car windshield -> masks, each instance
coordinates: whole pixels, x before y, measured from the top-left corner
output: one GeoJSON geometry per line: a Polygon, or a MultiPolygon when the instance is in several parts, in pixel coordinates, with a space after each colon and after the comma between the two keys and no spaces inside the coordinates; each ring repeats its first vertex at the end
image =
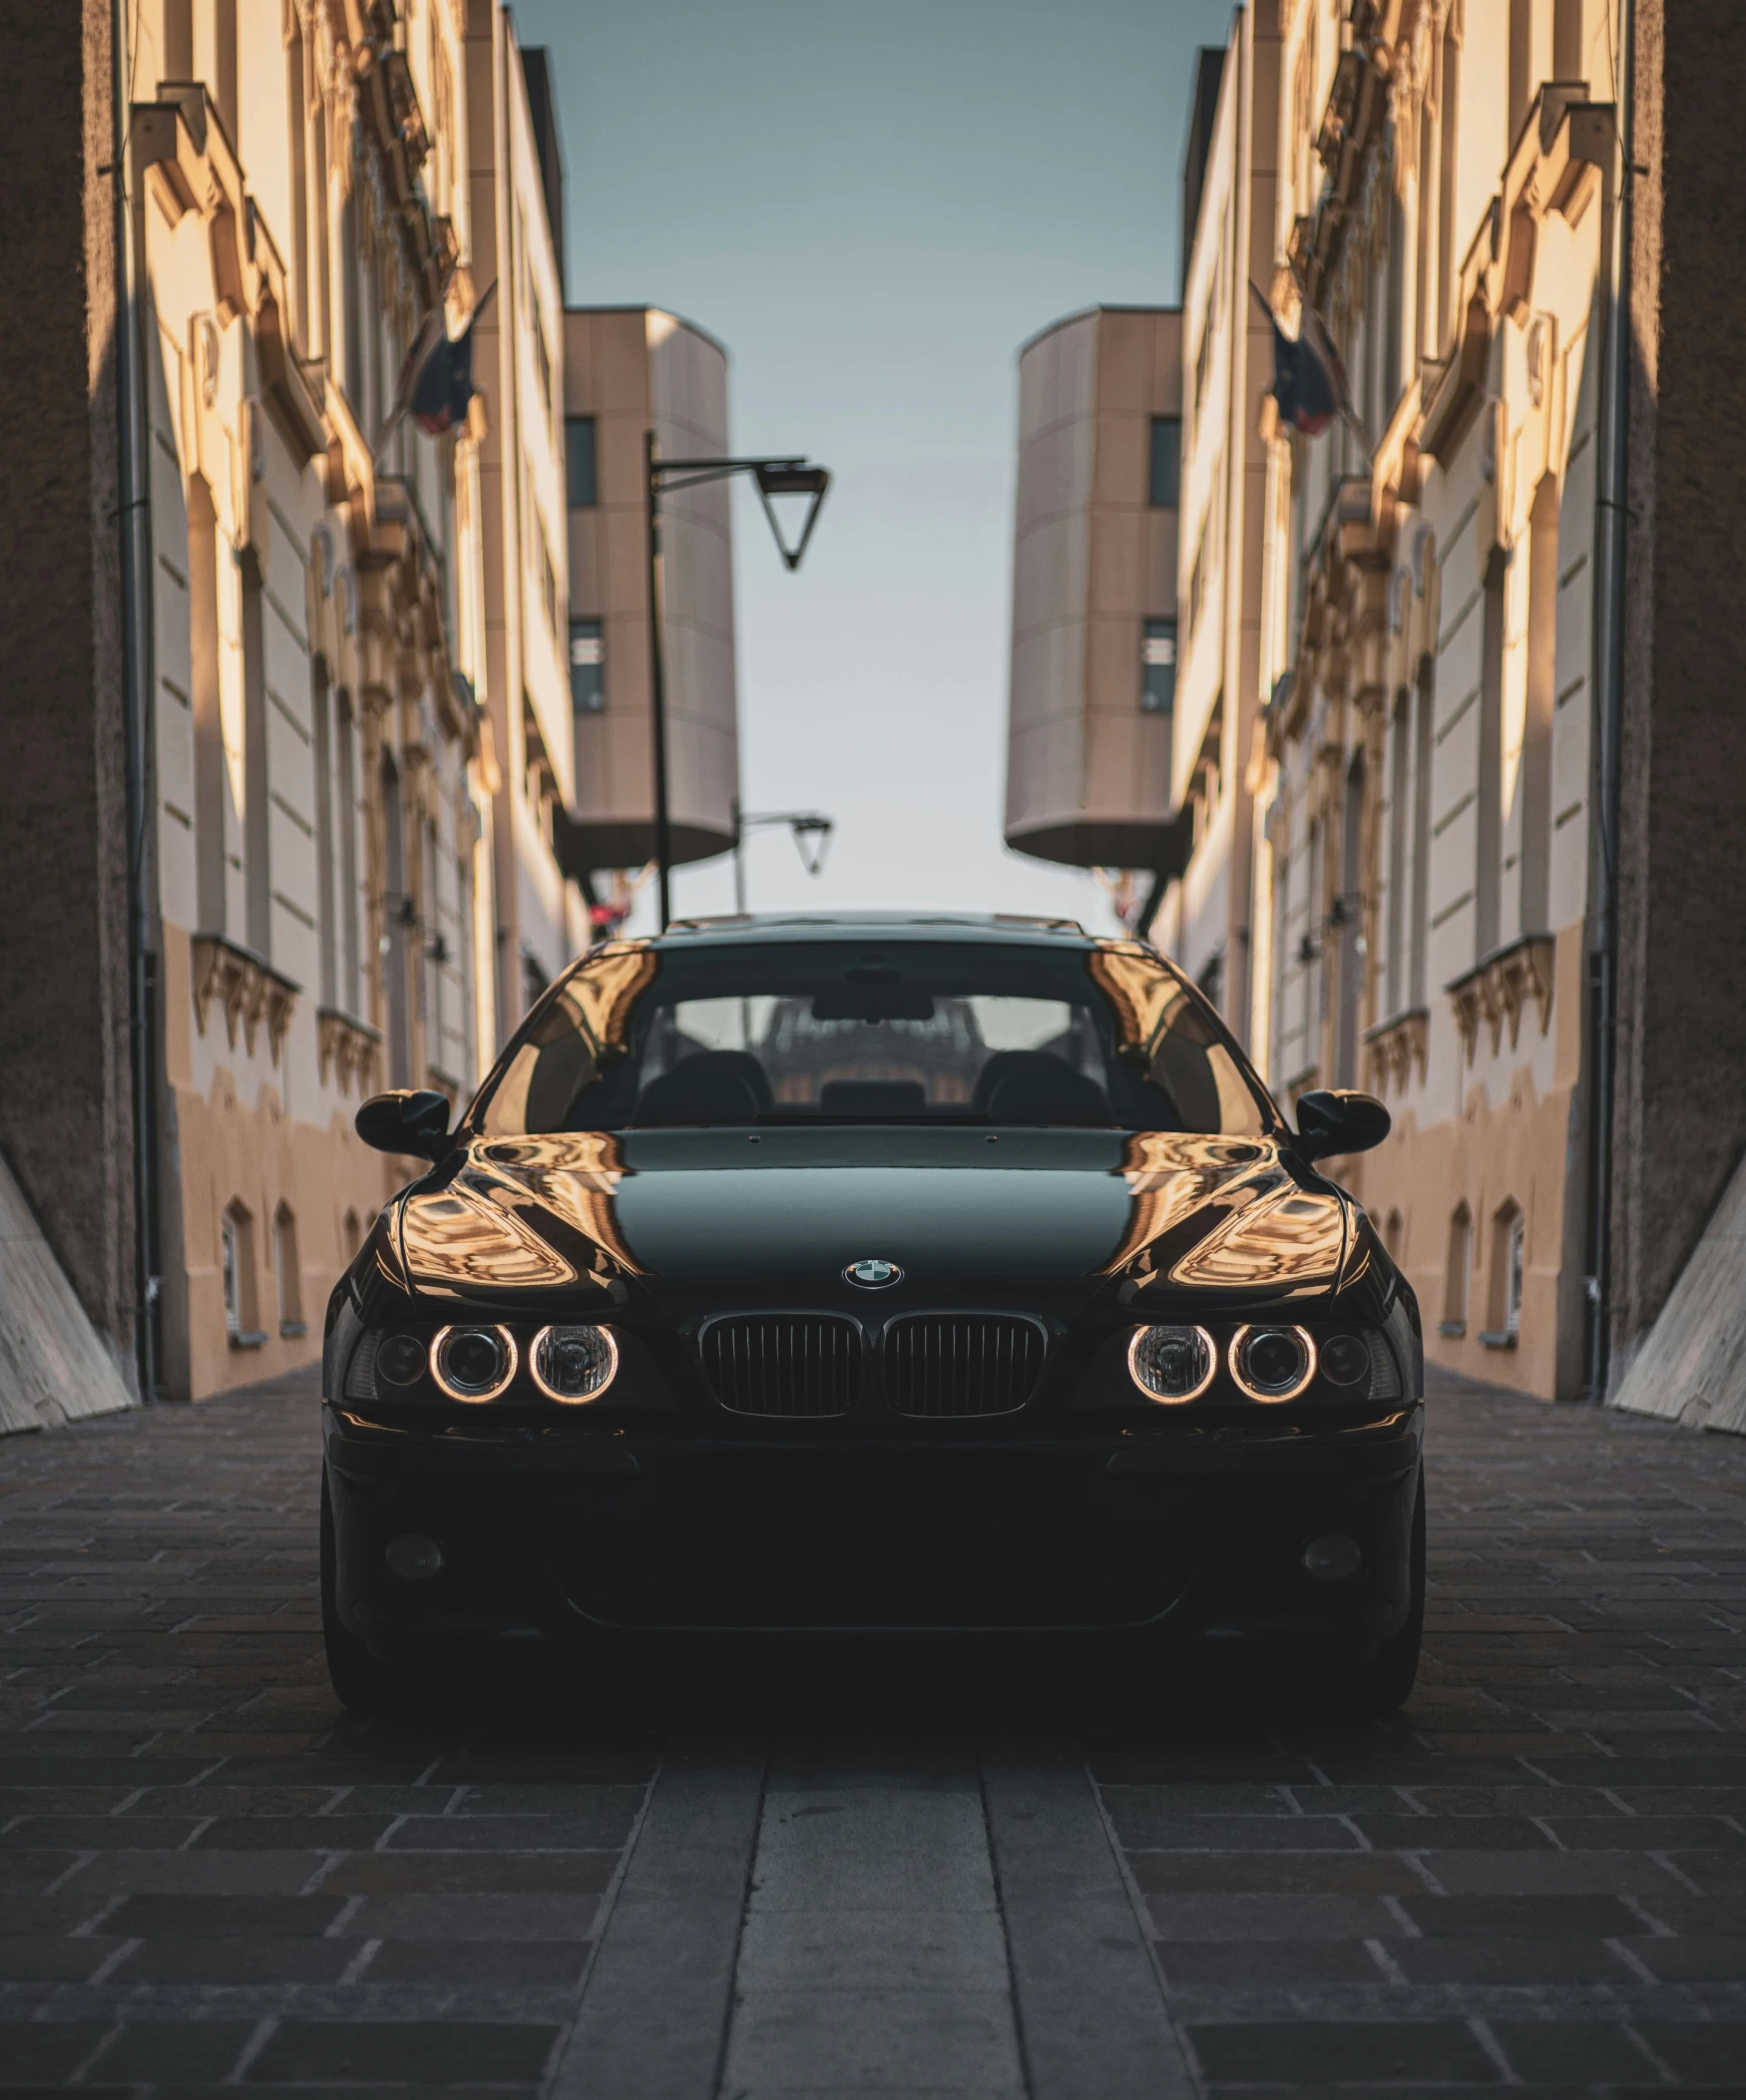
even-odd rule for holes
{"type": "Polygon", "coordinates": [[[530,1019],[468,1119],[487,1136],[659,1127],[946,1122],[1183,1131],[1254,1136],[1275,1125],[1274,1113],[1209,1012],[1175,972],[1137,943],[1107,942],[1089,949],[1026,943],[792,941],[655,948],[644,943],[612,943],[574,967],[530,1019]]]}

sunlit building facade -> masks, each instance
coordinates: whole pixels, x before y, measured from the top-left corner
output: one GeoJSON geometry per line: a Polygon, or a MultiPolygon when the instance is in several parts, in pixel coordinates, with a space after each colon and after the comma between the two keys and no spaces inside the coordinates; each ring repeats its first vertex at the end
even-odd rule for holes
{"type": "Polygon", "coordinates": [[[561,470],[562,296],[520,60],[504,10],[413,0],[363,11],[329,0],[264,9],[221,0],[149,0],[138,9],[129,167],[147,479],[152,819],[147,849],[156,956],[155,1386],[194,1398],[312,1360],[328,1290],[402,1172],[356,1139],[352,1113],[379,1086],[432,1087],[464,1101],[521,1007],[523,941],[554,971],[587,940],[541,838],[525,721],[550,718],[557,791],[574,795],[562,637],[567,619],[561,470]],[[506,259],[474,340],[475,398],[455,426],[434,436],[394,411],[398,375],[427,315],[459,336],[506,259]],[[497,252],[503,216],[516,227],[510,256],[497,252]]]}
{"type": "Polygon", "coordinates": [[[1289,504],[1289,561],[1268,569],[1259,626],[1272,638],[1254,875],[1257,937],[1251,1043],[1283,1097],[1325,1084],[1366,1086],[1389,1101],[1396,1129],[1381,1151],[1350,1164],[1350,1178],[1421,1295],[1429,1355],[1454,1369],[1555,1398],[1577,1394],[1586,1378],[1586,967],[1592,848],[1590,726],[1594,708],[1594,580],[1604,519],[1595,497],[1616,137],[1606,84],[1608,9],[1599,3],[1399,5],[1380,11],[1362,41],[1342,33],[1342,9],[1305,3],[1281,48],[1298,116],[1282,128],[1274,300],[1289,324],[1307,302],[1343,352],[1356,416],[1318,439],[1268,430],[1275,482],[1289,504]]]}
{"type": "MultiPolygon", "coordinates": [[[[1167,812],[1181,849],[1147,924],[1236,1027],[1282,1101],[1324,1085],[1366,1086],[1388,1100],[1396,1127],[1382,1149],[1339,1165],[1419,1290],[1431,1357],[1453,1369],[1552,1398],[1583,1391],[1592,1364],[1591,1000],[1596,829],[1590,781],[1599,635],[1594,585],[1609,527],[1596,472],[1610,426],[1606,398],[1618,199],[1617,10],[1608,0],[1259,0],[1237,10],[1223,56],[1203,55],[1191,112],[1181,338],[1177,656],[1167,812]],[[1353,413],[1314,433],[1282,427],[1273,398],[1273,315],[1296,337],[1310,308],[1345,364],[1353,413]]],[[[1013,765],[1031,730],[1014,673],[1013,765]]]]}

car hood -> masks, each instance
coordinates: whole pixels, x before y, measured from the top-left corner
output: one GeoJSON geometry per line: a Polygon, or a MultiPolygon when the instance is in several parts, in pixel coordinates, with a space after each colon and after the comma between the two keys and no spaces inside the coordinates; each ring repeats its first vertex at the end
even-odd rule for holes
{"type": "Polygon", "coordinates": [[[1182,1292],[1253,1297],[1319,1295],[1336,1285],[1350,1230],[1347,1203],[1323,1183],[1304,1184],[1271,1142],[1170,1133],[851,1127],[568,1134],[473,1143],[436,1178],[410,1191],[401,1205],[398,1239],[413,1289],[498,1297],[534,1291],[621,1290],[628,1280],[660,1298],[670,1286],[745,1290],[837,1284],[846,1265],[871,1258],[896,1263],[916,1286],[949,1279],[996,1288],[1120,1280],[1148,1302],[1182,1292]]]}

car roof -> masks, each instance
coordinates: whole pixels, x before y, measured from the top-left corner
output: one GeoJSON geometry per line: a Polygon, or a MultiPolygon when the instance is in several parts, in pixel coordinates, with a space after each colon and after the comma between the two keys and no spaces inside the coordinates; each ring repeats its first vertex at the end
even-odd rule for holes
{"type": "Polygon", "coordinates": [[[687,946],[700,941],[731,943],[844,939],[923,940],[954,939],[999,942],[1034,942],[1041,936],[1072,946],[1091,946],[1092,938],[1077,920],[1024,915],[935,912],[862,911],[858,912],[741,914],[681,919],[671,922],[658,943],[687,946]]]}

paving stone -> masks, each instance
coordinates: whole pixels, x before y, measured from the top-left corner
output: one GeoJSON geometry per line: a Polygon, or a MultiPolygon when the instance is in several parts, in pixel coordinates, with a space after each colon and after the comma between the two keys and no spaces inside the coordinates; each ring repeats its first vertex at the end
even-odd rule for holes
{"type": "Polygon", "coordinates": [[[369,1897],[344,1922],[347,1936],[420,1940],[497,1940],[521,1942],[593,1937],[601,1905],[596,1894],[452,1894],[369,1897]]]}
{"type": "Polygon", "coordinates": [[[640,1789],[634,1807],[581,1816],[555,1811],[541,1815],[485,1814],[407,1817],[391,1826],[384,1825],[383,1850],[394,1854],[416,1852],[459,1853],[575,1852],[618,1853],[628,1840],[642,1797],[640,1789]]]}
{"type": "MultiPolygon", "coordinates": [[[[336,1983],[357,1954],[357,1942],[339,1938],[257,1932],[215,1937],[161,1935],[140,1939],[111,1975],[131,1993],[148,1984],[208,1984],[336,1983]]],[[[93,1943],[88,1941],[66,1941],[67,1946],[93,1943]]]]}
{"type": "Polygon", "coordinates": [[[1695,1933],[1679,1936],[1633,1936],[1621,1942],[1637,1963],[1665,1983],[1712,1982],[1739,1984],[1746,1980],[1746,1933],[1695,1933]]]}
{"type": "Polygon", "coordinates": [[[1652,2054],[1669,2068],[1676,2080],[1694,2085],[1730,2087],[1737,2092],[1746,2086],[1746,2020],[1673,2023],[1644,2018],[1633,2023],[1652,2054]]]}
{"type": "Polygon", "coordinates": [[[24,1816],[0,1836],[0,1850],[22,1850],[35,1847],[52,1847],[72,1853],[88,1849],[175,1851],[187,1844],[201,1828],[200,1817],[24,1816]]]}
{"type": "MultiPolygon", "coordinates": [[[[1394,1939],[1388,1942],[1387,1958],[1411,1983],[1487,1985],[1625,1984],[1638,1972],[1603,1938],[1546,1934],[1516,1937],[1477,1935],[1394,1939]]],[[[1657,1942],[1653,1945],[1681,1945],[1680,1941],[1657,1942]]]]}
{"type": "Polygon", "coordinates": [[[281,2020],[248,2068],[247,2083],[277,2086],[290,2081],[350,2084],[364,2079],[391,2080],[406,2086],[444,2088],[465,2080],[529,2084],[541,2077],[558,2031],[544,2025],[478,2021],[309,2021],[281,2020]]]}
{"type": "MultiPolygon", "coordinates": [[[[501,1986],[515,1988],[574,1985],[579,1982],[592,1950],[588,1940],[502,1940],[489,1941],[386,1938],[381,1942],[363,1972],[369,1983],[443,1984],[460,1988],[501,1986]]],[[[355,1943],[338,1942],[349,1951],[355,1943]]]]}
{"type": "Polygon", "coordinates": [[[1553,1851],[1554,1839],[1527,1819],[1477,1815],[1451,1816],[1360,1815],[1353,1818],[1357,1831],[1376,1850],[1439,1854],[1453,1850],[1495,1852],[1508,1847],[1517,1852],[1553,1851]]]}
{"type": "Polygon", "coordinates": [[[1309,1986],[1343,1983],[1375,1984],[1382,1973],[1362,1939],[1308,1939],[1157,1941],[1154,1949],[1168,1985],[1179,1988],[1214,1986],[1249,1988],[1260,1982],[1278,1985],[1309,1986]]]}
{"type": "Polygon", "coordinates": [[[1540,1895],[1614,1892],[1652,1895],[1690,1885],[1648,1854],[1616,1849],[1562,1853],[1551,1851],[1453,1851],[1439,1855],[1426,1866],[1449,1895],[1540,1895]]]}
{"type": "Polygon", "coordinates": [[[1334,1816],[1280,1814],[1272,1817],[1168,1816],[1150,1812],[1129,1812],[1112,1816],[1118,1839],[1132,1851],[1244,1853],[1279,1852],[1357,1853],[1363,1850],[1362,1839],[1350,1825],[1334,1816]]]}
{"type": "Polygon", "coordinates": [[[345,1895],[389,1896],[427,1894],[567,1893],[600,1892],[609,1885],[618,1863],[618,1854],[595,1851],[567,1853],[509,1851],[492,1854],[462,1853],[389,1854],[350,1855],[323,1879],[324,1891],[345,1895]]]}
{"type": "MultiPolygon", "coordinates": [[[[1362,1941],[1369,1938],[1391,1938],[1411,1929],[1380,1899],[1334,1895],[1203,1894],[1183,1896],[1149,1896],[1146,1906],[1159,1938],[1166,1940],[1283,1941],[1309,1939],[1362,1941]]],[[[1622,1913],[1630,1927],[1641,1923],[1629,1913],[1622,1913]]]]}
{"type": "Polygon", "coordinates": [[[253,2034],[254,2022],[218,2019],[191,2021],[130,2020],[93,2066],[93,2074],[104,2082],[182,2080],[221,2081],[232,2068],[253,2034]]]}
{"type": "Polygon", "coordinates": [[[0,1935],[0,1982],[83,1982],[126,1941],[110,1937],[87,1936],[78,1938],[35,1932],[0,1935]]]}
{"type": "Polygon", "coordinates": [[[255,1853],[285,1851],[303,1853],[371,1851],[394,1826],[393,1817],[334,1815],[329,1817],[247,1815],[234,1817],[219,1816],[192,1840],[195,1852],[255,1853]]]}
{"type": "Polygon", "coordinates": [[[1393,2078],[1422,2082],[1503,2083],[1503,2073],[1469,2027],[1458,2020],[1328,2022],[1285,2020],[1237,2025],[1199,2024],[1189,2027],[1188,2038],[1208,2083],[1299,2087],[1311,2080],[1372,2082],[1393,2078]]]}
{"type": "Polygon", "coordinates": [[[123,1937],[159,1935],[214,1937],[226,1934],[319,1935],[330,1929],[345,1907],[342,1899],[329,1894],[281,1895],[216,1893],[151,1893],[130,1895],[105,1916],[105,1929],[123,1937]]]}
{"type": "MultiPolygon", "coordinates": [[[[81,2090],[218,2100],[242,2016],[193,1993],[252,1992],[278,2022],[240,2081],[281,2096],[532,2095],[544,2079],[670,1727],[690,1699],[776,1731],[772,1786],[802,1796],[825,1773],[926,1792],[965,1764],[942,1714],[997,1737],[1023,1696],[941,1668],[862,1668],[768,1669],[592,1696],[588,1721],[529,1711],[365,1725],[341,1714],[325,1688],[315,1608],[313,1397],[308,1384],[186,1410],[159,1409],[0,1448],[0,1970],[18,2021],[0,2033],[0,2077],[9,2093],[54,2089],[102,2045],[81,2090]]],[[[1128,1708],[1102,1687],[1036,1695],[1027,1725],[1080,1723],[1091,1776],[1151,1927],[1164,1986],[1214,2083],[1288,2086],[1308,2100],[1469,2091],[1521,2079],[1539,2100],[1601,2086],[1616,2100],[1681,2082],[1746,2089],[1746,1446],[1607,1415],[1447,1387],[1430,1409],[1432,1619],[1421,1689],[1400,1717],[1350,1726],[1288,1713],[1229,1714],[1186,1692],[1128,1708]]],[[[770,2023],[785,1992],[908,1988],[927,1965],[893,1966],[876,1916],[834,1912],[829,1947],[800,1943],[774,1908],[756,1924],[770,2023]]],[[[864,1886],[887,1841],[844,1824],[842,1842],[809,1844],[829,1882],[864,1886]]],[[[925,1890],[926,1853],[881,1868],[909,1899],[925,1890]]],[[[1006,1989],[993,1957],[954,1987],[1006,1989]]],[[[855,2005],[857,2031],[878,2037],[872,1998],[855,2005]]]]}
{"type": "Polygon", "coordinates": [[[110,2021],[84,2021],[27,2022],[15,2020],[0,2020],[0,2060],[8,2086],[23,2086],[37,2081],[49,2086],[64,2081],[83,2060],[92,2054],[114,2026],[110,2021]]]}
{"type": "Polygon", "coordinates": [[[1407,1862],[1384,1853],[1317,1854],[1266,1853],[1180,1853],[1130,1852],[1128,1858],[1137,1886],[1148,1894],[1206,1893],[1374,1896],[1419,1894],[1426,1885],[1407,1862]]]}

